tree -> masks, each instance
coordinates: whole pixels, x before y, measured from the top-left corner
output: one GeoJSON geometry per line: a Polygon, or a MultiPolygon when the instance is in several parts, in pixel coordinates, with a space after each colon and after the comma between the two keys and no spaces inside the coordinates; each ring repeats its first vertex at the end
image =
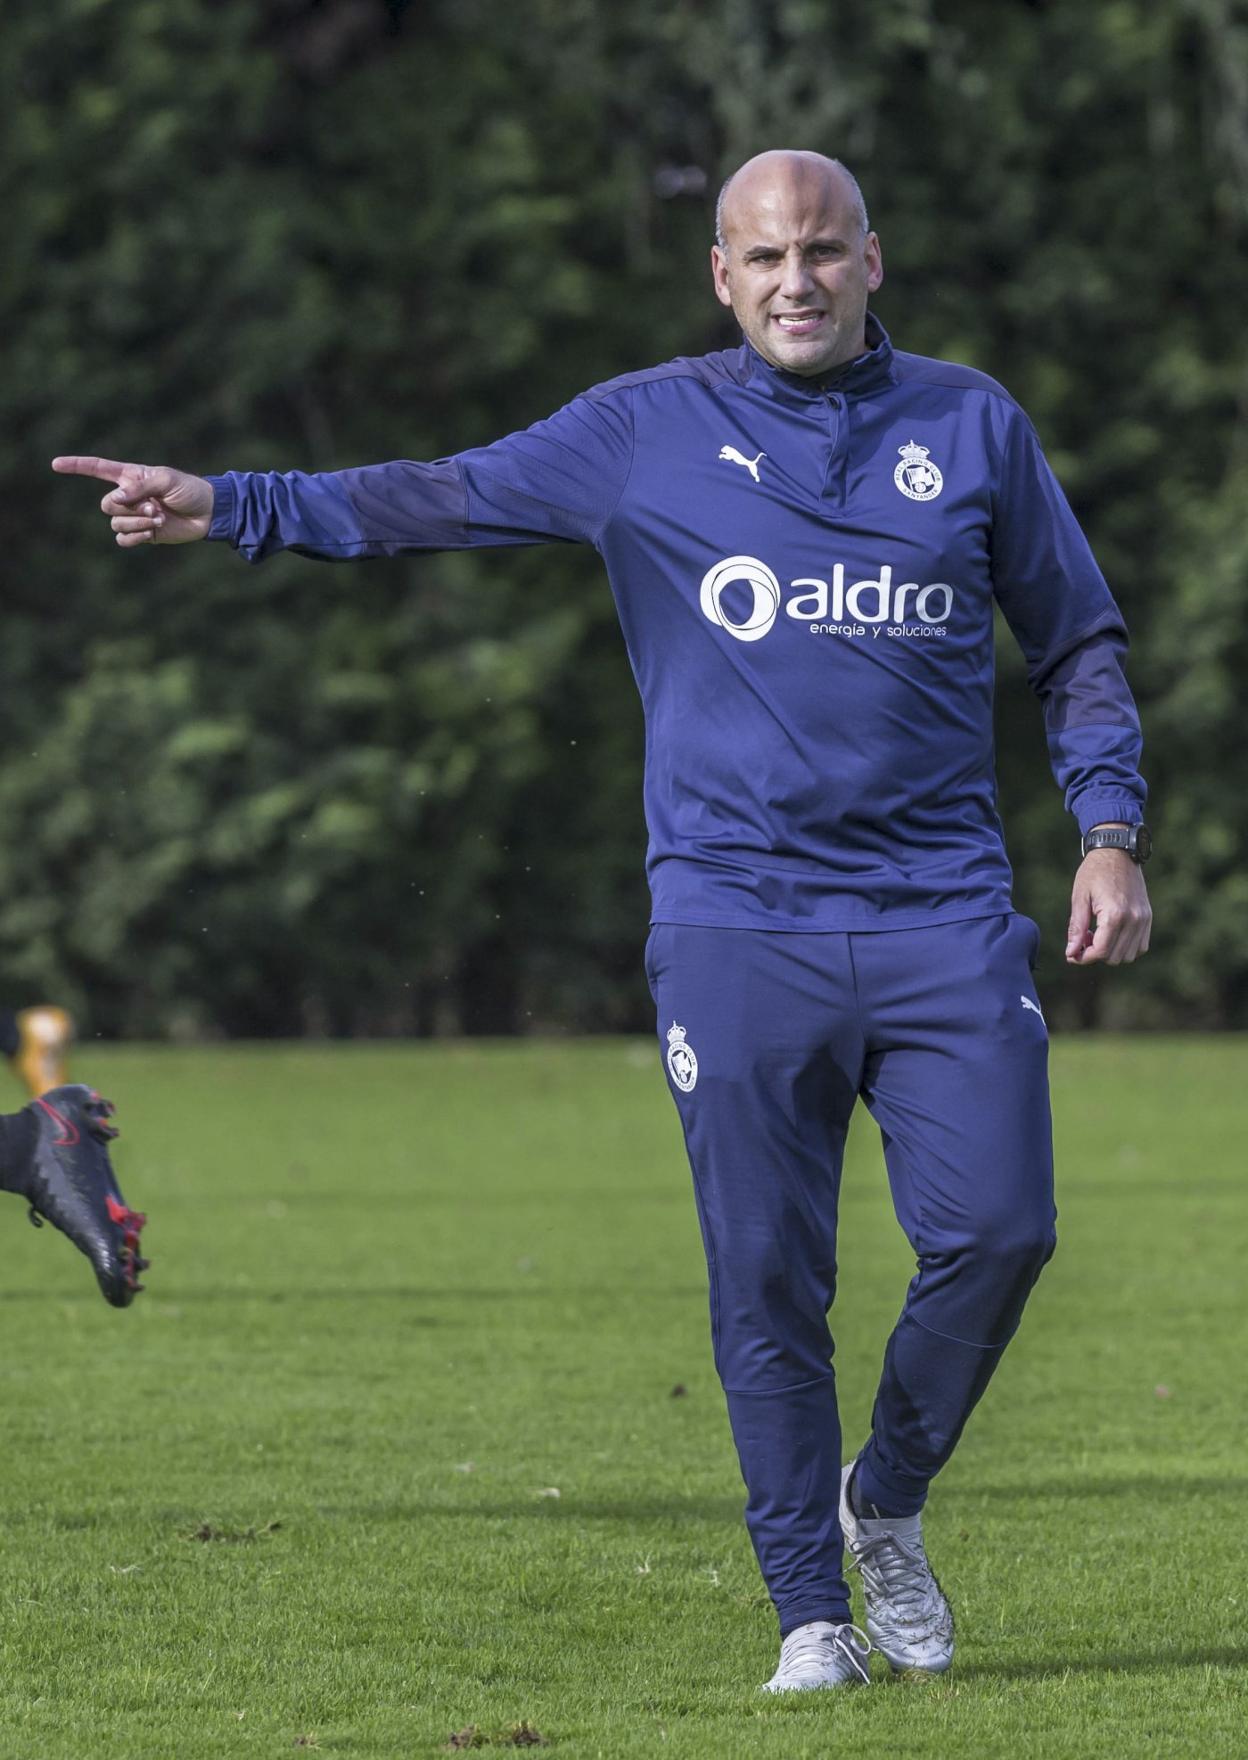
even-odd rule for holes
{"type": "Polygon", "coordinates": [[[69,0],[54,12],[20,8],[0,42],[11,142],[0,176],[11,241],[0,296],[9,349],[1,433],[8,572],[0,722],[0,989],[84,999],[102,1032],[491,1029],[643,1026],[639,708],[594,556],[564,549],[412,559],[343,573],[284,558],[251,572],[214,547],[152,558],[109,553],[73,488],[47,476],[47,456],[82,446],[203,468],[344,465],[389,456],[437,457],[537,419],[592,381],[735,339],[705,280],[713,199],[722,175],[748,153],[783,140],[839,153],[859,172],[886,249],[880,312],[902,346],[969,361],[999,376],[1030,410],[1131,622],[1155,801],[1159,952],[1108,987],[1058,964],[1075,838],[1043,766],[1039,717],[1007,644],[999,681],[1002,799],[1024,905],[1047,929],[1046,986],[1060,1020],[1245,1023],[1248,1010],[1238,692],[1246,614],[1241,604],[1248,28],[1229,0],[995,2],[731,0],[716,8],[551,0],[508,11],[484,1],[224,1],[210,9],[69,0]]]}

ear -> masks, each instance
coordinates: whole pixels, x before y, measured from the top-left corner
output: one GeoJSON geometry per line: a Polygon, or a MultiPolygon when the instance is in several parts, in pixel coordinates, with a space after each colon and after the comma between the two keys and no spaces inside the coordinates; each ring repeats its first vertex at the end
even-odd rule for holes
{"type": "Polygon", "coordinates": [[[731,308],[732,300],[729,284],[729,275],[726,255],[719,245],[714,244],[711,251],[711,265],[716,296],[721,304],[731,308]]]}
{"type": "Polygon", "coordinates": [[[881,286],[884,278],[880,241],[875,233],[870,232],[864,246],[864,259],[867,269],[867,286],[869,291],[873,293],[881,286]]]}

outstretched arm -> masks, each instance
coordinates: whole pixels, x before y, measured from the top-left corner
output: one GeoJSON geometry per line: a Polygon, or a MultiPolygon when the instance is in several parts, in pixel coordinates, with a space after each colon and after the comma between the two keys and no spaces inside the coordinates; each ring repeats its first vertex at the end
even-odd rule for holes
{"type": "Polygon", "coordinates": [[[207,537],[215,502],[212,485],[205,479],[164,466],[156,467],[83,455],[63,455],[52,460],[52,468],[59,473],[93,478],[116,485],[101,499],[101,509],[109,518],[118,545],[126,549],[146,544],[179,544],[207,537]]]}
{"type": "Polygon", "coordinates": [[[482,546],[598,542],[621,497],[632,460],[632,410],[627,390],[609,395],[584,394],[546,420],[486,447],[427,463],[403,460],[329,473],[229,473],[204,479],[172,470],[91,457],[61,457],[52,462],[58,472],[96,477],[116,485],[101,504],[122,547],[210,538],[227,542],[253,562],[284,549],[331,561],[482,546]]]}

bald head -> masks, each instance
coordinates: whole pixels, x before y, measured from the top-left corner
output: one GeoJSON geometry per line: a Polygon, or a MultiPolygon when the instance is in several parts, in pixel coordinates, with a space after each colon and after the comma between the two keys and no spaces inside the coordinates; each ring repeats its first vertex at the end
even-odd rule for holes
{"type": "Polygon", "coordinates": [[[867,300],[883,279],[879,241],[869,229],[864,202],[856,181],[839,162],[811,151],[768,151],[748,161],[726,182],[717,207],[717,239],[711,253],[715,291],[722,304],[731,306],[750,344],[768,363],[803,377],[818,377],[832,372],[864,352],[867,300]]]}
{"type": "Polygon", "coordinates": [[[715,240],[721,250],[727,251],[727,228],[734,203],[734,191],[741,200],[748,200],[752,185],[766,185],[780,179],[825,188],[838,186],[849,200],[862,235],[870,231],[867,209],[859,183],[839,160],[807,150],[776,149],[763,152],[747,161],[727,178],[720,189],[715,212],[715,240]]]}

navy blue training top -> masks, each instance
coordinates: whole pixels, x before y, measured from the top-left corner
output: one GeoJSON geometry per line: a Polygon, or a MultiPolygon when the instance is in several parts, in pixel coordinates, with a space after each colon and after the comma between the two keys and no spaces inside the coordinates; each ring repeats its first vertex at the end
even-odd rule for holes
{"type": "Polygon", "coordinates": [[[399,461],[329,474],[232,472],[216,479],[212,531],[255,562],[282,548],[329,560],[554,540],[595,545],[606,564],[646,718],[645,799],[654,921],[712,926],[831,931],[904,928],[1009,911],[1011,878],[995,804],[992,719],[994,598],[1018,640],[1044,708],[1051,764],[1079,826],[1141,819],[1140,726],[1123,671],[1125,625],[1024,412],[994,380],[969,368],[897,352],[876,320],[868,318],[868,352],[820,383],[772,368],[748,345],[627,375],[593,388],[544,421],[489,446],[431,463],[399,461]]]}

